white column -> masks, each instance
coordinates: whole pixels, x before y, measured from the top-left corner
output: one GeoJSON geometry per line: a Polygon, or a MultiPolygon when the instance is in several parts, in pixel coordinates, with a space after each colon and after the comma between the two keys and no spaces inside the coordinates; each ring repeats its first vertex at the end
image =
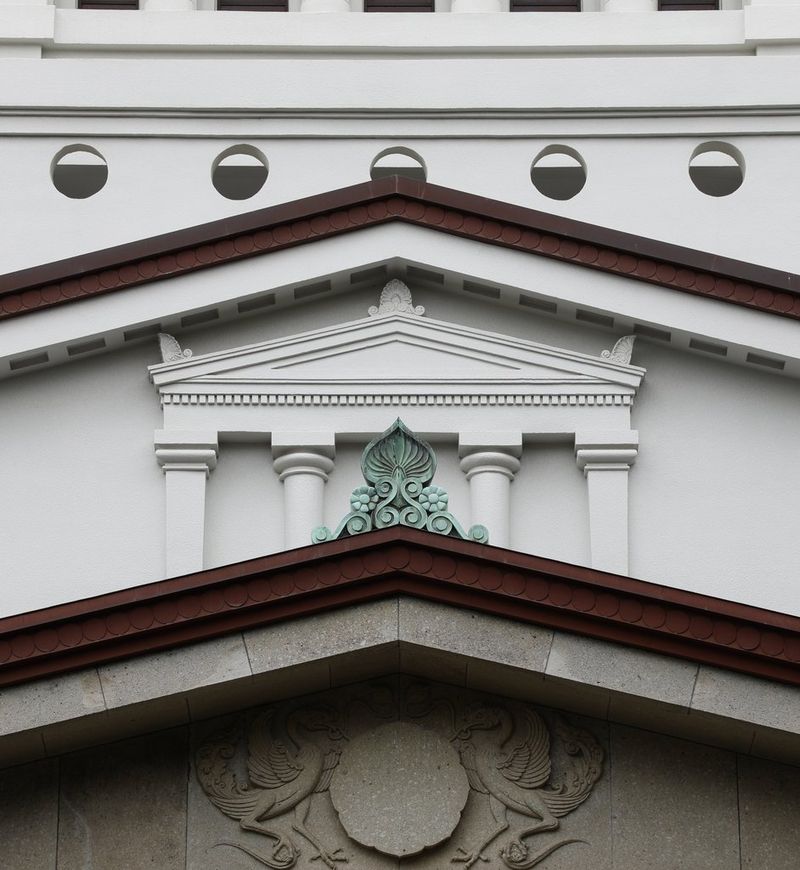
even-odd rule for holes
{"type": "Polygon", "coordinates": [[[328,476],[334,467],[335,441],[333,433],[272,433],[273,465],[284,488],[284,544],[287,549],[310,545],[312,530],[324,523],[324,491],[328,476]]]}
{"type": "Polygon", "coordinates": [[[504,6],[501,0],[452,0],[451,9],[451,13],[490,12],[500,12],[504,11],[504,6]]]}
{"type": "Polygon", "coordinates": [[[658,0],[602,0],[602,10],[605,12],[643,12],[658,11],[658,0]]]}
{"type": "Polygon", "coordinates": [[[628,523],[628,474],[638,455],[638,432],[634,430],[617,432],[576,432],[575,450],[578,465],[583,471],[587,481],[589,509],[591,560],[592,567],[605,571],[627,575],[629,570],[628,523]]]}
{"type": "Polygon", "coordinates": [[[471,433],[461,433],[459,437],[459,451],[461,469],[466,475],[470,488],[471,524],[481,524],[487,527],[489,534],[489,544],[504,548],[510,546],[510,488],[512,480],[519,469],[522,446],[521,432],[494,432],[481,434],[471,433]]]}
{"type": "Polygon", "coordinates": [[[306,13],[348,12],[351,11],[349,0],[302,0],[300,11],[306,13]]]}
{"type": "Polygon", "coordinates": [[[188,11],[196,9],[195,0],[144,0],[140,4],[140,8],[145,11],[188,11]]]}
{"type": "Polygon", "coordinates": [[[218,452],[217,436],[215,432],[203,432],[159,430],[155,436],[155,449],[157,460],[165,475],[166,489],[166,577],[173,577],[202,570],[205,522],[205,500],[206,478],[216,465],[218,452]]]}

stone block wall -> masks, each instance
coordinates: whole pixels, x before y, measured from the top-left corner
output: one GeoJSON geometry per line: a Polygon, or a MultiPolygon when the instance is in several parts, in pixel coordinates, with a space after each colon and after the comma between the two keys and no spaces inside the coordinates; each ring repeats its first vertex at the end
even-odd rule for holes
{"type": "Polygon", "coordinates": [[[524,870],[535,865],[552,870],[674,870],[678,868],[795,870],[799,853],[800,769],[650,732],[405,677],[396,677],[302,698],[0,771],[0,866],[16,870],[241,870],[255,867],[438,870],[451,867],[524,870]]]}

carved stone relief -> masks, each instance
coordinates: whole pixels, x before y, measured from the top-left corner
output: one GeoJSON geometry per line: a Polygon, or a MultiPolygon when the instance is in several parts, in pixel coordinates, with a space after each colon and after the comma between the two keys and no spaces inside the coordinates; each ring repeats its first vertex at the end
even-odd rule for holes
{"type": "Polygon", "coordinates": [[[561,820],[589,799],[602,772],[603,752],[596,737],[551,711],[539,710],[519,702],[485,696],[404,676],[240,714],[222,729],[212,730],[196,748],[195,773],[205,799],[237,825],[206,844],[207,863],[189,863],[193,867],[342,868],[353,870],[389,868],[464,868],[527,870],[585,841],[580,830],[561,831],[561,820]],[[235,857],[248,863],[225,863],[235,857]]]}

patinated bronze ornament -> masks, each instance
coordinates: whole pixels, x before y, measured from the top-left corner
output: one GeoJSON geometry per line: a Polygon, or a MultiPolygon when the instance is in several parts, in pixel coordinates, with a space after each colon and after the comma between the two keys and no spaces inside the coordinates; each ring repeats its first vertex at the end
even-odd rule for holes
{"type": "Polygon", "coordinates": [[[436,466],[435,454],[430,445],[410,431],[399,418],[388,429],[368,444],[362,454],[361,467],[366,484],[355,488],[350,497],[351,510],[341,521],[334,532],[324,525],[312,531],[312,542],[317,543],[397,525],[402,525],[427,530],[435,533],[488,544],[488,531],[484,525],[473,525],[467,533],[447,509],[449,497],[443,488],[432,484],[436,466]]]}

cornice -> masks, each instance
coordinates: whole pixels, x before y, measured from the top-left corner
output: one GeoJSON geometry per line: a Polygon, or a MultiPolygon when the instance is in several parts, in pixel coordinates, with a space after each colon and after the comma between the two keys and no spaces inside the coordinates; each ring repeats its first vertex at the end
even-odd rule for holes
{"type": "Polygon", "coordinates": [[[175,232],[0,276],[0,320],[167,278],[397,220],[478,241],[570,263],[781,316],[800,319],[800,276],[717,256],[421,182],[395,176],[318,195],[175,232]]]}
{"type": "Polygon", "coordinates": [[[8,685],[201,640],[247,628],[332,610],[348,604],[404,594],[606,640],[800,686],[800,618],[577,566],[399,527],[298,549],[0,620],[0,685],[8,685]]]}
{"type": "Polygon", "coordinates": [[[249,385],[244,392],[161,392],[161,406],[192,405],[255,405],[334,406],[384,405],[391,406],[566,406],[574,405],[603,407],[612,406],[633,406],[634,396],[616,393],[591,393],[587,391],[507,393],[488,392],[460,394],[444,392],[438,384],[436,390],[425,394],[413,393],[367,393],[343,392],[339,393],[306,392],[301,385],[298,389],[304,392],[257,392],[249,385]]]}

